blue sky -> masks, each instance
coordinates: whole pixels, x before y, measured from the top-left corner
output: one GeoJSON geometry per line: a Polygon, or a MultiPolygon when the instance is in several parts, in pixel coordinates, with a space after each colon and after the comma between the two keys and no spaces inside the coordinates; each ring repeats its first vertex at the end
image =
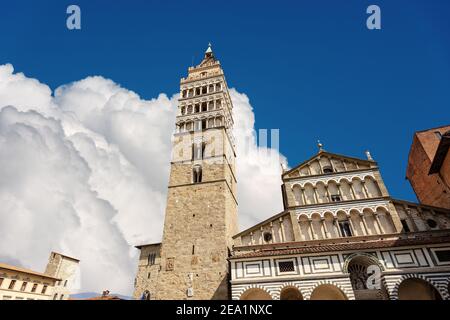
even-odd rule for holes
{"type": "Polygon", "coordinates": [[[225,70],[229,86],[247,94],[254,108],[257,128],[280,128],[280,148],[292,167],[317,151],[316,141],[319,137],[327,151],[361,157],[368,148],[381,167],[382,175],[393,197],[411,200],[416,199],[405,177],[408,152],[414,131],[450,124],[450,2],[445,0],[421,1],[402,0],[266,1],[98,1],[27,1],[17,0],[0,3],[0,64],[12,63],[17,71],[38,79],[54,88],[90,75],[103,75],[148,99],[164,92],[170,95],[179,91],[179,80],[193,60],[198,62],[210,40],[225,70]],[[69,31],[66,27],[66,7],[71,4],[80,5],[82,13],[82,31],[69,31]],[[366,7],[371,4],[380,5],[382,14],[382,30],[369,31],[366,27],[366,7]]]}

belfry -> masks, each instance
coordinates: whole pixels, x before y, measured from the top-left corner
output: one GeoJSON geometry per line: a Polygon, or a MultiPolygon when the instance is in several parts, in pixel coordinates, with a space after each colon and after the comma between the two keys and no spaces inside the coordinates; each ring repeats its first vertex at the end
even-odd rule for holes
{"type": "Polygon", "coordinates": [[[189,68],[187,77],[181,79],[178,112],[176,119],[176,128],[173,138],[173,148],[162,244],[139,246],[141,257],[148,257],[146,261],[140,261],[136,285],[135,297],[139,297],[144,291],[152,299],[230,299],[229,284],[229,264],[228,259],[232,244],[232,236],[237,233],[237,212],[234,138],[232,131],[233,126],[232,103],[222,68],[209,45],[200,64],[189,68]]]}

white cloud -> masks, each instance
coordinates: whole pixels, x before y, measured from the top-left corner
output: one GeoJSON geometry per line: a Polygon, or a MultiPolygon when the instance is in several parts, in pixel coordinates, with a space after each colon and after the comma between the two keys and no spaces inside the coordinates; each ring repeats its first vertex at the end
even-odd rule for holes
{"type": "MultiPolygon", "coordinates": [[[[112,81],[99,76],[91,77],[57,88],[53,95],[48,86],[13,70],[12,65],[0,65],[0,204],[0,233],[2,237],[0,244],[0,260],[17,263],[43,271],[51,249],[77,257],[81,260],[81,291],[100,291],[104,289],[131,295],[137,264],[137,252],[132,246],[137,244],[161,241],[171,149],[171,137],[175,119],[177,94],[169,98],[164,93],[149,101],[143,100],[135,93],[121,87],[112,81]]],[[[230,93],[234,103],[235,135],[237,143],[237,161],[239,216],[241,226],[246,227],[280,211],[282,207],[280,189],[280,168],[277,151],[269,150],[272,155],[269,162],[263,148],[258,148],[252,132],[254,125],[254,114],[247,96],[232,89],[230,93]]]]}

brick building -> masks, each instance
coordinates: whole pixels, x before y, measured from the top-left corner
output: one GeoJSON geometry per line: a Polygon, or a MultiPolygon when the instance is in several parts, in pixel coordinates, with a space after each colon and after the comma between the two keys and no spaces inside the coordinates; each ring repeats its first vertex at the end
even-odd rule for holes
{"type": "Polygon", "coordinates": [[[421,203],[437,207],[450,208],[450,157],[448,152],[450,144],[450,126],[443,126],[441,127],[419,131],[414,134],[413,142],[410,150],[406,177],[410,182],[415,192],[418,199],[421,203]]]}

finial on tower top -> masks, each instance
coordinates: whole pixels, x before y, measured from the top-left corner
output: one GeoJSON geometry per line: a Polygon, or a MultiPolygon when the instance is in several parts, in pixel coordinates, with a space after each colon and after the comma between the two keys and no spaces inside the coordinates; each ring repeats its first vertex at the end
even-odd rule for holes
{"type": "Polygon", "coordinates": [[[368,150],[366,151],[365,152],[366,156],[369,161],[374,161],[372,157],[370,152],[368,150]]]}
{"type": "Polygon", "coordinates": [[[210,41],[208,44],[208,47],[205,53],[212,53],[212,45],[210,41]]]}
{"type": "Polygon", "coordinates": [[[323,144],[319,141],[321,140],[317,140],[317,145],[319,149],[319,153],[320,152],[324,151],[323,146],[323,144]]]}

